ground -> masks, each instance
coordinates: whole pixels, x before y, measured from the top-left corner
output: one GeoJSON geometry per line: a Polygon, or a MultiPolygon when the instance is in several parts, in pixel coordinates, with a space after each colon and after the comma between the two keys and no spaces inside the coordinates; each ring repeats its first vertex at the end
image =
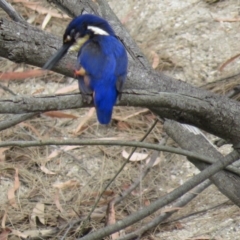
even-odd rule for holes
{"type": "MultiPolygon", "coordinates": [[[[197,86],[207,85],[208,89],[224,93],[239,82],[238,77],[228,79],[228,84],[226,81],[214,82],[240,72],[239,68],[240,58],[230,59],[240,53],[240,0],[231,0],[217,1],[211,4],[207,1],[195,0],[150,0],[125,0],[123,5],[116,0],[110,0],[109,4],[145,54],[155,69],[197,86]]],[[[26,234],[26,230],[36,231],[36,225],[41,228],[61,226],[79,216],[86,216],[99,192],[114,175],[126,159],[122,156],[123,147],[81,147],[73,149],[51,146],[20,149],[16,147],[0,151],[0,197],[1,201],[0,214],[3,223],[14,229],[26,234]],[[18,170],[20,186],[14,193],[16,201],[12,203],[10,195],[13,184],[18,182],[14,176],[18,170]],[[45,209],[43,216],[36,210],[37,206],[45,209]]],[[[69,115],[62,118],[56,113],[46,115],[40,114],[32,119],[0,132],[1,141],[46,139],[54,137],[58,139],[71,139],[76,136],[81,139],[98,138],[140,140],[153,123],[155,116],[145,109],[115,107],[112,126],[105,128],[98,125],[93,109],[82,109],[63,111],[69,115]]],[[[150,232],[144,239],[178,240],[193,239],[239,240],[240,220],[238,208],[229,202],[215,187],[211,186],[171,219],[180,218],[201,210],[205,211],[169,224],[162,225],[150,232]]],[[[184,158],[171,154],[160,154],[161,160],[159,164],[153,167],[138,189],[116,207],[116,219],[120,219],[134,212],[175,188],[199,171],[184,158]]],[[[53,73],[49,76],[36,76],[22,80],[16,79],[13,74],[34,68],[21,64],[12,63],[4,59],[0,59],[0,72],[11,72],[10,80],[0,82],[19,95],[54,94],[58,92],[78,91],[74,80],[53,73]]],[[[92,225],[93,229],[103,226],[105,213],[102,209],[111,199],[125,189],[138,178],[147,161],[143,160],[129,163],[98,204],[98,212],[94,212],[92,225]]],[[[32,5],[25,1],[11,1],[26,19],[34,25],[41,27],[43,22],[47,22],[46,30],[61,36],[69,19],[55,15],[48,22],[44,11],[50,7],[45,1],[37,2],[31,0],[32,5]]],[[[146,140],[148,142],[160,142],[162,134],[162,127],[160,122],[146,140]]],[[[1,97],[12,97],[8,92],[1,90],[1,97]]],[[[225,154],[229,151],[229,147],[219,149],[225,154]]],[[[75,239],[74,232],[65,239],[75,239]]],[[[137,150],[137,152],[151,154],[146,150],[137,150]]],[[[17,231],[8,239],[16,239],[17,231]]],[[[64,230],[59,232],[56,238],[63,235],[64,230]]],[[[1,120],[10,118],[2,115],[1,120]]],[[[49,10],[52,15],[55,9],[49,10]]]]}

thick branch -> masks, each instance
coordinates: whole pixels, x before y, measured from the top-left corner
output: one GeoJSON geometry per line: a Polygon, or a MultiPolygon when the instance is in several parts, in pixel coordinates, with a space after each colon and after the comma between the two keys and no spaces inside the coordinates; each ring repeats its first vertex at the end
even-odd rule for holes
{"type": "MultiPolygon", "coordinates": [[[[144,96],[130,94],[123,97],[122,105],[157,107],[153,110],[163,117],[166,117],[189,123],[197,126],[222,138],[229,140],[233,143],[240,142],[240,114],[238,102],[219,96],[210,93],[193,87],[186,83],[174,79],[161,74],[153,73],[142,68],[130,64],[128,78],[125,88],[127,92],[135,92],[130,89],[148,90],[146,91],[144,96]],[[176,97],[169,96],[165,93],[164,97],[168,97],[168,104],[166,100],[163,106],[158,103],[162,101],[161,97],[163,93],[157,94],[159,92],[164,92],[174,93],[176,97]],[[167,109],[167,111],[161,111],[161,108],[167,109]],[[187,99],[183,103],[184,95],[187,99]],[[147,99],[146,94],[150,95],[147,99]]],[[[41,67],[56,50],[59,46],[61,41],[57,38],[51,35],[31,26],[26,26],[19,23],[14,23],[7,20],[0,20],[0,55],[16,62],[23,62],[41,67]]],[[[72,77],[72,70],[75,64],[73,59],[77,56],[66,56],[55,69],[56,71],[72,77]]],[[[51,104],[46,102],[47,105],[44,108],[43,104],[35,105],[35,111],[39,110],[44,111],[52,109],[51,104]]],[[[70,104],[65,101],[57,106],[61,105],[61,109],[68,108],[70,104]]],[[[81,107],[81,99],[79,98],[79,103],[77,107],[81,107]]]]}
{"type": "Polygon", "coordinates": [[[71,95],[53,96],[29,97],[15,97],[12,99],[0,99],[0,113],[15,113],[15,114],[31,112],[41,112],[55,110],[71,109],[83,107],[84,105],[80,94],[69,94],[71,95]]]}
{"type": "MultiPolygon", "coordinates": [[[[179,94],[171,93],[147,91],[147,90],[142,91],[137,89],[135,90],[123,91],[122,101],[119,104],[123,106],[129,105],[139,107],[139,106],[151,108],[151,107],[170,108],[177,111],[185,111],[186,113],[193,114],[197,115],[202,118],[210,111],[214,112],[214,108],[211,101],[208,102],[203,100],[179,94]],[[195,109],[191,108],[195,107],[195,109]]],[[[80,108],[88,105],[82,102],[81,94],[77,93],[78,94],[58,95],[47,95],[34,97],[30,97],[18,96],[11,99],[0,99],[0,113],[17,113],[30,112],[43,111],[69,109],[80,108]]]]}
{"type": "MultiPolygon", "coordinates": [[[[164,129],[170,137],[176,141],[180,146],[182,148],[191,151],[197,152],[200,154],[205,154],[212,158],[214,158],[216,162],[223,157],[217,150],[214,146],[209,143],[201,134],[197,135],[190,132],[183,128],[183,126],[176,122],[169,120],[164,123],[164,129]]],[[[231,200],[238,206],[240,207],[240,192],[236,190],[239,188],[240,182],[240,176],[227,171],[221,171],[216,174],[210,178],[211,182],[215,184],[219,190],[221,192],[225,195],[231,200]]],[[[205,162],[199,161],[193,158],[188,158],[198,169],[203,170],[210,165],[205,162]]]]}

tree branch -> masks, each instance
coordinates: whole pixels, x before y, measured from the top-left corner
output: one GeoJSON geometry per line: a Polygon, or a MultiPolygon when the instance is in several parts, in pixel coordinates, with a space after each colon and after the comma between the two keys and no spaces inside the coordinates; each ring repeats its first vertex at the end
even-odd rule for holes
{"type": "MultiPolygon", "coordinates": [[[[55,2],[62,6],[67,2],[64,10],[69,10],[68,14],[80,15],[79,9],[101,13],[114,27],[117,33],[122,39],[131,56],[128,78],[121,105],[142,106],[148,107],[160,116],[195,125],[222,138],[224,138],[235,144],[240,143],[240,116],[238,103],[193,87],[185,83],[164,75],[152,72],[146,60],[139,50],[136,45],[104,0],[99,0],[100,5],[96,9],[93,2],[88,5],[83,6],[89,1],[71,0],[67,1],[57,0],[48,1],[55,2]]],[[[19,24],[14,24],[6,20],[0,20],[0,55],[16,62],[23,62],[41,67],[60,45],[60,40],[53,36],[33,27],[19,24]]],[[[2,105],[9,103],[13,112],[19,111],[12,105],[16,105],[23,112],[33,111],[33,112],[57,109],[84,107],[80,96],[45,97],[39,99],[33,98],[16,98],[12,100],[4,100],[2,105]]],[[[72,69],[75,64],[75,60],[76,56],[66,56],[54,70],[66,75],[72,76],[72,69]]],[[[7,106],[3,106],[3,111],[8,111],[7,106]]]]}
{"type": "MultiPolygon", "coordinates": [[[[164,129],[175,141],[179,143],[180,147],[188,150],[195,151],[201,154],[208,154],[212,157],[216,159],[223,157],[216,149],[212,144],[210,144],[202,134],[198,134],[187,131],[182,125],[177,123],[173,121],[167,120],[164,124],[164,129]],[[191,141],[188,140],[191,139],[191,141]]],[[[239,192],[234,190],[238,188],[240,181],[239,175],[235,175],[227,171],[221,171],[210,177],[211,181],[208,180],[198,186],[194,191],[196,191],[199,193],[209,186],[213,182],[218,188],[222,193],[232,200],[235,204],[239,206],[240,198],[239,192]]],[[[132,239],[135,237],[140,237],[145,232],[155,227],[163,221],[169,217],[178,210],[175,211],[164,213],[154,219],[139,229],[119,239],[119,240],[123,240],[132,239]]],[[[183,207],[194,198],[198,196],[190,192],[173,204],[173,209],[177,207],[183,207]]],[[[188,159],[197,167],[202,170],[208,167],[209,165],[192,158],[188,159]]]]}
{"type": "MultiPolygon", "coordinates": [[[[120,168],[117,172],[104,188],[101,193],[96,200],[95,203],[90,212],[88,215],[87,220],[90,220],[91,215],[95,209],[100,200],[104,193],[108,188],[116,179],[123,170],[125,166],[129,163],[130,159],[134,153],[136,151],[137,147],[134,147],[134,148],[120,168]]],[[[152,131],[158,122],[157,118],[150,128],[144,135],[140,140],[140,142],[143,142],[152,131]]]]}
{"type": "MultiPolygon", "coordinates": [[[[162,117],[167,117],[179,121],[188,123],[199,127],[220,137],[228,140],[233,143],[240,143],[240,118],[239,103],[235,101],[195,88],[186,83],[174,79],[161,74],[153,73],[149,70],[145,70],[131,63],[129,69],[128,80],[126,84],[124,94],[120,105],[141,106],[151,107],[151,109],[162,117]],[[164,104],[159,104],[166,99],[164,104]]],[[[5,19],[0,21],[0,55],[11,60],[18,62],[23,62],[41,67],[60,45],[59,39],[34,27],[11,22],[5,19]]],[[[66,75],[72,76],[72,69],[75,64],[75,57],[67,55],[54,70],[66,75]]],[[[47,100],[45,108],[42,103],[35,105],[35,110],[45,111],[53,108],[47,100]]],[[[64,109],[69,108],[69,104],[63,99],[57,98],[59,109],[64,109]],[[60,105],[59,101],[64,101],[60,105]]],[[[78,102],[78,106],[73,107],[82,107],[81,98],[79,95],[79,100],[71,99],[71,101],[78,102]]],[[[28,105],[24,102],[24,106],[28,105]]]]}
{"type": "MultiPolygon", "coordinates": [[[[124,141],[110,140],[112,141],[104,140],[81,140],[75,139],[77,140],[65,140],[61,141],[53,140],[49,140],[41,141],[43,140],[35,141],[18,141],[0,142],[0,147],[7,147],[11,146],[24,147],[47,146],[45,145],[77,145],[88,146],[99,145],[114,146],[112,145],[121,146],[125,146],[134,147],[145,148],[154,150],[159,151],[163,151],[177,154],[192,158],[194,158],[207,163],[214,163],[216,160],[212,158],[206,157],[202,154],[197,154],[197,153],[181,149],[167,146],[163,146],[158,144],[153,144],[140,142],[128,141],[124,141]]],[[[236,174],[240,174],[240,172],[238,168],[231,166],[229,166],[226,168],[236,174]]]]}
{"type": "MultiPolygon", "coordinates": [[[[139,67],[139,61],[136,57],[134,62],[130,62],[128,79],[121,103],[122,105],[141,106],[145,106],[150,108],[160,116],[195,125],[220,137],[228,140],[233,143],[238,143],[240,139],[240,113],[238,103],[193,87],[185,83],[166,76],[162,74],[153,73],[150,68],[144,67],[139,67]]],[[[31,26],[26,26],[10,22],[3,19],[0,23],[0,55],[15,61],[22,61],[39,66],[43,65],[50,55],[54,53],[60,44],[60,40],[53,36],[31,26]],[[28,36],[32,36],[31,40],[28,36]]],[[[57,97],[54,101],[53,97],[40,99],[34,98],[34,102],[29,98],[5,101],[6,106],[3,101],[0,105],[5,109],[0,110],[1,113],[6,112],[16,113],[44,111],[51,110],[84,107],[79,94],[73,98],[64,96],[63,98],[57,97]]],[[[54,69],[66,75],[72,76],[71,66],[75,66],[75,56],[68,56],[54,69]]],[[[108,9],[105,13],[112,22],[116,24],[116,33],[121,36],[125,36],[125,29],[121,27],[117,27],[120,24],[108,9]]],[[[76,11],[83,6],[81,0],[77,6],[75,0],[68,0],[65,8],[70,7],[76,11]]],[[[63,5],[64,1],[55,0],[63,5]]],[[[130,44],[129,48],[136,48],[130,44]]]]}
{"type": "MultiPolygon", "coordinates": [[[[180,146],[182,148],[191,151],[198,152],[199,154],[203,154],[215,159],[216,162],[223,157],[221,153],[218,152],[216,148],[212,145],[201,135],[196,135],[190,132],[185,130],[179,123],[173,121],[167,120],[164,125],[164,129],[170,137],[176,141],[180,146]]],[[[221,192],[234,202],[238,206],[240,207],[240,192],[235,190],[239,188],[240,180],[240,176],[228,171],[221,171],[210,178],[211,182],[215,184],[219,190],[221,192]]],[[[200,162],[194,158],[188,157],[189,161],[193,163],[198,169],[202,170],[208,167],[209,165],[208,163],[200,162]]]]}
{"type": "MultiPolygon", "coordinates": [[[[120,238],[117,240],[130,240],[137,237],[141,237],[145,232],[153,228],[158,226],[161,223],[167,219],[176,212],[179,210],[172,210],[174,211],[163,213],[161,214],[145,225],[139,229],[120,238]]],[[[207,180],[206,181],[200,184],[194,189],[187,193],[182,197],[175,203],[171,206],[172,209],[181,208],[188,204],[191,201],[196,197],[209,186],[211,185],[211,181],[207,180]]]]}
{"type": "Polygon", "coordinates": [[[1,121],[0,124],[0,131],[4,130],[13,126],[30,118],[38,114],[39,113],[29,113],[27,114],[23,114],[10,117],[7,117],[7,120],[1,121]]]}
{"type": "MultiPolygon", "coordinates": [[[[30,118],[38,114],[39,113],[26,113],[28,114],[24,114],[13,116],[7,116],[6,119],[8,120],[4,120],[0,122],[0,131],[4,130],[13,126],[30,118]]],[[[18,95],[16,94],[12,91],[12,90],[5,86],[1,84],[0,83],[0,88],[8,92],[14,96],[18,95]]]]}
{"type": "MultiPolygon", "coordinates": [[[[134,190],[139,186],[142,181],[152,168],[153,165],[159,155],[159,153],[158,151],[154,151],[151,156],[150,159],[150,160],[146,166],[142,171],[141,175],[131,185],[128,189],[121,193],[121,196],[117,197],[114,201],[114,205],[116,205],[118,204],[128,196],[134,190]]],[[[161,144],[165,144],[165,139],[164,139],[161,144]]]]}
{"type": "Polygon", "coordinates": [[[178,188],[161,198],[157,200],[147,207],[131,215],[120,221],[115,224],[102,228],[79,239],[84,240],[97,240],[109,235],[122,229],[130,225],[135,223],[141,219],[150,215],[162,207],[170,203],[183,195],[185,192],[190,190],[196,186],[222,169],[226,166],[232,163],[238,159],[238,154],[235,150],[232,153],[221,159],[198,174],[193,177],[178,188]]]}
{"type": "Polygon", "coordinates": [[[60,146],[65,145],[71,145],[92,146],[96,145],[115,146],[113,145],[120,146],[125,146],[134,147],[145,148],[154,150],[159,151],[164,151],[172,153],[178,154],[189,157],[195,158],[202,161],[210,162],[214,162],[216,160],[211,158],[185,150],[184,150],[177,148],[167,146],[163,146],[158,144],[153,144],[142,142],[129,141],[109,140],[81,140],[75,139],[73,140],[65,140],[59,141],[55,140],[51,140],[25,141],[18,141],[0,142],[0,147],[7,147],[11,146],[22,147],[35,147],[37,146],[56,145],[60,146]]]}
{"type": "Polygon", "coordinates": [[[1,8],[8,14],[10,18],[16,22],[20,22],[25,23],[25,21],[21,15],[17,12],[15,10],[10,3],[9,3],[4,0],[0,0],[0,8],[1,8]]]}

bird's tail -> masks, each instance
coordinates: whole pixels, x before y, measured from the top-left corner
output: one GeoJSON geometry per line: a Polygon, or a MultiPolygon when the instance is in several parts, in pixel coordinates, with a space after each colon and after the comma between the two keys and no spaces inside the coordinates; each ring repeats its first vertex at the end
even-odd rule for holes
{"type": "Polygon", "coordinates": [[[116,102],[118,93],[117,92],[115,85],[114,87],[112,87],[96,89],[94,93],[94,102],[95,104],[98,121],[102,124],[108,124],[111,120],[113,108],[116,102]]]}

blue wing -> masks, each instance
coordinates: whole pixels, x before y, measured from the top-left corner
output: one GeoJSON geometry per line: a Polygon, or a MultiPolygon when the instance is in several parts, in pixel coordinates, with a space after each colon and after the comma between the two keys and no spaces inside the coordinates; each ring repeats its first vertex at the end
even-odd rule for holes
{"type": "MultiPolygon", "coordinates": [[[[94,99],[94,103],[96,107],[98,119],[100,123],[105,124],[109,123],[111,119],[112,111],[117,99],[118,93],[121,89],[126,77],[127,69],[127,58],[125,50],[121,43],[113,36],[97,36],[84,44],[79,53],[78,60],[82,67],[85,69],[90,80],[89,88],[93,93],[94,99]]],[[[84,90],[88,90],[82,86],[81,86],[84,90]]],[[[80,84],[85,82],[84,81],[80,81],[80,84]]]]}

